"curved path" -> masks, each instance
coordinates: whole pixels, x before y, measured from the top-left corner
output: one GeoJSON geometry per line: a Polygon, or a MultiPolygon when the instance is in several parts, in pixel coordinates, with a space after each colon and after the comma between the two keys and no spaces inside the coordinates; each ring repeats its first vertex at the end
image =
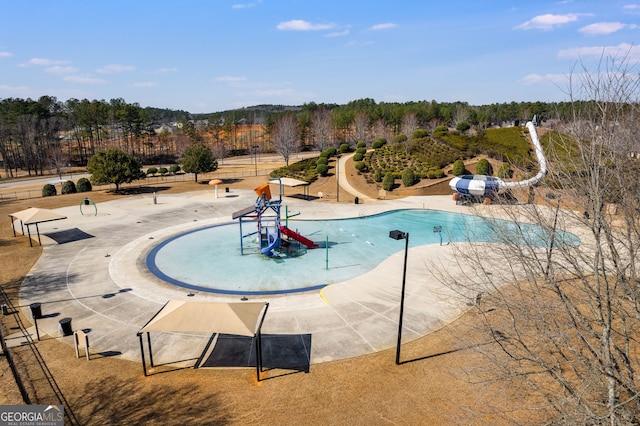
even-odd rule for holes
{"type": "Polygon", "coordinates": [[[346,172],[347,168],[346,164],[348,159],[349,159],[355,155],[355,152],[350,154],[343,155],[338,159],[339,163],[339,169],[338,174],[339,182],[339,186],[353,196],[357,197],[361,200],[369,200],[371,201],[376,200],[370,197],[355,189],[349,182],[346,172]]]}
{"type": "MultiPolygon", "coordinates": [[[[216,199],[211,191],[204,190],[180,195],[159,195],[155,205],[151,194],[97,204],[97,215],[82,215],[78,206],[56,210],[67,216],[67,220],[40,224],[40,231],[44,247],[43,254],[24,281],[20,294],[20,305],[26,314],[32,302],[41,302],[43,318],[38,321],[40,334],[60,337],[59,320],[64,317],[72,318],[73,330],[88,329],[92,353],[118,354],[127,359],[140,360],[139,344],[136,333],[169,299],[239,301],[239,297],[199,293],[189,296],[187,290],[164,283],[149,273],[144,265],[145,254],[158,240],[187,230],[212,224],[231,222],[231,213],[256,201],[253,191],[234,191],[216,199]]],[[[262,330],[264,335],[300,338],[310,364],[363,355],[392,347],[396,345],[404,243],[398,242],[398,252],[367,274],[345,282],[328,286],[321,291],[269,297],[250,297],[253,301],[268,300],[270,305],[262,330]]],[[[403,340],[405,342],[432,332],[460,315],[467,307],[464,301],[439,283],[426,266],[432,261],[449,262],[452,247],[435,245],[409,249],[403,340]]],[[[466,208],[457,206],[447,197],[411,197],[406,199],[354,205],[284,199],[284,203],[301,212],[301,219],[352,217],[405,208],[428,208],[464,212],[466,208]]],[[[165,333],[154,337],[154,360],[159,363],[186,359],[192,365],[205,348],[210,336],[194,335],[188,336],[165,333]]],[[[73,336],[61,337],[71,344],[73,336]]],[[[390,230],[371,229],[371,232],[386,232],[390,230]]]]}

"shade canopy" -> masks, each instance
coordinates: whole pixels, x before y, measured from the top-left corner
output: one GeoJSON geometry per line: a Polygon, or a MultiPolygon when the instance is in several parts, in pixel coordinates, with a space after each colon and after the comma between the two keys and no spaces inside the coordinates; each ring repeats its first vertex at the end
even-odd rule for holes
{"type": "Polygon", "coordinates": [[[19,219],[23,224],[28,225],[57,220],[66,219],[66,216],[62,215],[51,210],[36,208],[30,208],[8,215],[14,218],[19,219]]]}
{"type": "Polygon", "coordinates": [[[234,303],[212,302],[191,302],[176,300],[169,300],[137,334],[139,338],[144,375],[147,376],[144,346],[142,336],[147,333],[150,363],[154,367],[151,345],[150,331],[160,332],[215,333],[252,337],[256,345],[256,377],[259,382],[262,368],[261,329],[269,304],[265,302],[246,302],[234,303]]]}
{"type": "Polygon", "coordinates": [[[284,178],[279,178],[280,183],[285,186],[295,187],[300,186],[306,186],[310,184],[308,182],[295,179],[291,178],[283,177],[284,178]]]}
{"type": "Polygon", "coordinates": [[[31,233],[30,230],[30,225],[35,225],[39,242],[41,246],[40,233],[38,227],[39,223],[52,221],[66,219],[66,216],[57,213],[51,210],[35,208],[31,208],[10,214],[12,229],[15,238],[16,234],[14,223],[14,219],[18,219],[21,223],[22,233],[24,236],[24,225],[26,225],[30,243],[32,247],[31,233]]]}
{"type": "Polygon", "coordinates": [[[213,186],[214,185],[219,185],[223,183],[224,182],[220,179],[211,179],[208,184],[213,186]]]}
{"type": "Polygon", "coordinates": [[[262,313],[266,305],[264,302],[225,303],[221,302],[191,302],[176,300],[170,300],[163,307],[138,333],[155,331],[162,332],[186,332],[217,333],[247,336],[254,336],[260,323],[262,313]]]}
{"type": "Polygon", "coordinates": [[[271,178],[269,183],[274,183],[279,182],[280,186],[280,198],[283,194],[283,186],[295,187],[302,186],[303,188],[303,193],[305,197],[308,197],[308,192],[309,182],[303,181],[296,179],[284,177],[282,178],[271,178]]]}

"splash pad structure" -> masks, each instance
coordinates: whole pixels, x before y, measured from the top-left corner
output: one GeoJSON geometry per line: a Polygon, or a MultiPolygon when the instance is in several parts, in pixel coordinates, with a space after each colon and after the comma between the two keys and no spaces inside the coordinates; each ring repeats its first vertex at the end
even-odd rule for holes
{"type": "MultiPolygon", "coordinates": [[[[257,249],[262,254],[268,257],[276,257],[285,252],[289,255],[297,255],[303,253],[302,244],[307,248],[317,248],[318,244],[299,233],[281,224],[282,196],[282,184],[280,181],[279,196],[276,200],[272,198],[269,183],[261,185],[254,190],[258,196],[254,205],[247,207],[232,214],[232,219],[238,219],[240,232],[240,254],[245,255],[245,241],[251,238],[258,243],[257,249]],[[243,229],[243,224],[255,224],[255,230],[246,233],[243,229]]],[[[286,212],[285,223],[287,223],[290,216],[286,212]]]]}

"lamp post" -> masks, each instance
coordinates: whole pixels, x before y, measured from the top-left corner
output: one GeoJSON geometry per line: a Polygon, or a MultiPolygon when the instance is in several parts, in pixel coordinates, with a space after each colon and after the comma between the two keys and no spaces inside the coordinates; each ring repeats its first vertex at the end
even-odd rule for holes
{"type": "Polygon", "coordinates": [[[339,202],[339,191],[340,187],[339,182],[339,165],[340,155],[337,155],[336,162],[336,202],[339,202]]]}
{"type": "Polygon", "coordinates": [[[259,145],[254,145],[252,146],[254,157],[254,162],[255,176],[258,176],[257,165],[257,157],[259,145]]]}
{"type": "Polygon", "coordinates": [[[400,351],[402,339],[402,335],[403,315],[405,294],[406,280],[406,275],[408,251],[409,239],[409,233],[398,230],[394,230],[389,232],[389,237],[393,239],[398,240],[405,239],[405,248],[403,272],[402,285],[400,303],[400,307],[398,327],[398,332],[396,352],[396,365],[400,365],[400,351]]]}

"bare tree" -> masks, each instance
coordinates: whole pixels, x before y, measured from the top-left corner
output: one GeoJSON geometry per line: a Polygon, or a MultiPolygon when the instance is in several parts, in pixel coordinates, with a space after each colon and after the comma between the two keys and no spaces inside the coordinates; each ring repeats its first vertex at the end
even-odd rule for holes
{"type": "Polygon", "coordinates": [[[418,121],[417,117],[415,113],[408,113],[403,116],[401,124],[401,132],[406,136],[406,140],[403,143],[407,155],[409,154],[412,142],[411,141],[413,133],[418,127],[418,121]]]}
{"type": "Polygon", "coordinates": [[[363,111],[359,111],[355,113],[354,122],[354,134],[357,142],[367,142],[367,134],[369,130],[369,118],[367,114],[363,111]]]}
{"type": "Polygon", "coordinates": [[[377,120],[374,124],[374,136],[376,139],[383,138],[389,141],[392,139],[392,134],[386,121],[382,118],[377,120]]]}
{"type": "Polygon", "coordinates": [[[274,125],[273,134],[273,142],[275,150],[281,155],[282,155],[286,165],[288,167],[290,158],[292,154],[298,152],[300,148],[300,144],[298,138],[297,120],[294,114],[286,114],[278,119],[274,125]]]}
{"type": "Polygon", "coordinates": [[[490,382],[512,392],[522,392],[521,407],[492,407],[506,414],[526,410],[535,422],[561,424],[637,424],[640,420],[640,279],[638,267],[640,244],[640,187],[637,183],[640,163],[629,154],[638,150],[638,99],[640,78],[636,68],[625,59],[603,58],[593,72],[584,65],[581,74],[573,74],[568,91],[574,108],[574,120],[560,132],[548,132],[546,144],[547,157],[551,166],[545,185],[533,188],[536,203],[513,206],[497,206],[481,211],[498,244],[456,244],[457,274],[441,271],[443,278],[476,308],[478,334],[495,343],[476,347],[486,360],[482,370],[466,371],[473,380],[490,382]]]}
{"type": "Polygon", "coordinates": [[[228,154],[228,150],[226,148],[224,141],[220,140],[215,142],[214,142],[212,147],[212,151],[216,159],[220,159],[221,163],[224,163],[224,159],[227,155],[228,154]]]}
{"type": "Polygon", "coordinates": [[[313,143],[321,152],[334,145],[333,130],[334,130],[333,121],[333,116],[331,111],[325,108],[323,108],[314,112],[311,118],[311,130],[313,143]]]}

